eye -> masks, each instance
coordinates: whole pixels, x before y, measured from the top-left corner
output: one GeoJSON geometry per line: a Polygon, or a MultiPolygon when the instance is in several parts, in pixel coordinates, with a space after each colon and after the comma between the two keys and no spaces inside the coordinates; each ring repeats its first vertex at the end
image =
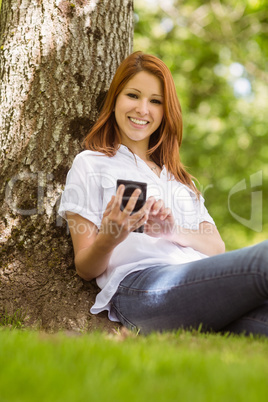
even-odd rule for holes
{"type": "Polygon", "coordinates": [[[159,100],[157,99],[153,99],[152,98],[151,103],[153,103],[161,105],[163,103],[159,100]]]}
{"type": "Polygon", "coordinates": [[[138,97],[136,94],[132,93],[127,93],[127,96],[134,99],[137,99],[138,97]]]}

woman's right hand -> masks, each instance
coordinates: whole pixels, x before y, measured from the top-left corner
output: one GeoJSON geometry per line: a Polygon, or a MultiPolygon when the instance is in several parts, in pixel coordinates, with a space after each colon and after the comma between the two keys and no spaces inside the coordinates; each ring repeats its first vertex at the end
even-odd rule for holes
{"type": "Polygon", "coordinates": [[[141,226],[147,221],[151,208],[155,201],[153,197],[149,198],[140,210],[132,214],[133,210],[141,192],[141,189],[135,189],[123,211],[120,208],[125,188],[125,185],[120,185],[117,190],[116,195],[112,197],[105,210],[103,216],[100,229],[99,230],[98,237],[105,239],[109,243],[110,247],[114,247],[121,243],[133,231],[141,226]]]}
{"type": "Polygon", "coordinates": [[[127,237],[129,233],[144,224],[148,217],[152,206],[155,201],[153,197],[149,198],[141,209],[131,215],[133,211],[140,192],[138,189],[134,191],[123,211],[120,210],[124,189],[122,184],[106,207],[99,230],[94,223],[79,215],[68,212],[67,216],[70,230],[74,247],[75,257],[75,264],[77,272],[83,279],[88,280],[95,278],[104,273],[107,268],[114,248],[127,237]]]}

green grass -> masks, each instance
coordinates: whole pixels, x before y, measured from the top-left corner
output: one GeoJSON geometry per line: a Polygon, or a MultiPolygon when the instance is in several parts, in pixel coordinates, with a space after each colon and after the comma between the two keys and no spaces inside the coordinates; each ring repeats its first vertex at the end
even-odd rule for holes
{"type": "Polygon", "coordinates": [[[27,315],[28,314],[24,313],[21,309],[17,309],[11,316],[6,310],[4,313],[0,313],[0,326],[3,326],[8,327],[14,329],[22,329],[24,326],[24,322],[27,315]]]}
{"type": "Polygon", "coordinates": [[[2,329],[0,331],[0,402],[43,402],[64,402],[95,401],[101,402],[126,401],[149,402],[153,401],[230,402],[260,402],[268,400],[268,340],[263,338],[259,339],[240,337],[224,337],[217,335],[192,334],[188,332],[165,334],[153,334],[149,336],[130,336],[124,337],[107,335],[99,333],[85,334],[78,336],[69,336],[65,333],[52,335],[37,332],[2,329]]]}

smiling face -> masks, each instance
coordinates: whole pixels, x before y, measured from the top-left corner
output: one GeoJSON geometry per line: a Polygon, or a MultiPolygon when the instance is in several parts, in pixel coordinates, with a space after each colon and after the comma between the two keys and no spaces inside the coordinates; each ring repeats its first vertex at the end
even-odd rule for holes
{"type": "Polygon", "coordinates": [[[152,133],[160,126],[163,116],[163,90],[161,80],[152,74],[145,71],[141,71],[128,81],[124,88],[118,95],[115,106],[115,116],[122,138],[122,144],[126,145],[135,153],[142,157],[148,149],[149,139],[152,133]]]}

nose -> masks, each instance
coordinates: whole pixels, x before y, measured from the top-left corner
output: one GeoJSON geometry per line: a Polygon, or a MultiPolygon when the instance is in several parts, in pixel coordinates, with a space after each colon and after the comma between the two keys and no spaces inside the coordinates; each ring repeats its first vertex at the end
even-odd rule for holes
{"type": "Polygon", "coordinates": [[[141,99],[138,103],[136,107],[136,111],[140,116],[144,116],[148,114],[149,113],[148,102],[146,99],[141,99]]]}

